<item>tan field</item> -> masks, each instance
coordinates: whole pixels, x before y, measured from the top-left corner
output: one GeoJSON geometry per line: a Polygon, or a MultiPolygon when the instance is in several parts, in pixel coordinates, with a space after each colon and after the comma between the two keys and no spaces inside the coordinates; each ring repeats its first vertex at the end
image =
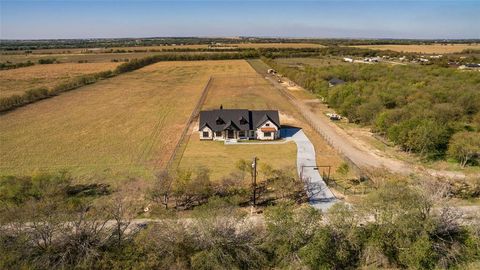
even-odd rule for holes
{"type": "Polygon", "coordinates": [[[88,86],[20,108],[0,116],[0,174],[30,174],[36,170],[44,170],[48,171],[64,169],[71,171],[73,175],[82,178],[96,177],[100,179],[123,179],[128,176],[148,179],[156,169],[163,167],[170,156],[189,117],[209,77],[213,74],[228,72],[232,74],[243,72],[246,66],[244,61],[194,61],[190,62],[162,62],[88,86]]]}
{"type": "MultiPolygon", "coordinates": [[[[142,51],[154,51],[176,49],[205,49],[211,46],[207,44],[193,45],[179,45],[172,45],[166,46],[162,45],[152,46],[120,47],[98,48],[80,48],[58,49],[40,49],[31,51],[34,54],[42,54],[46,55],[51,54],[83,54],[88,53],[92,54],[101,53],[107,52],[113,50],[142,51]]],[[[216,45],[216,47],[221,48],[312,48],[323,47],[323,45],[312,43],[244,43],[222,44],[224,43],[216,45]]],[[[15,54],[24,53],[22,51],[13,53],[11,52],[6,52],[6,54],[15,54]]]]}
{"type": "Polygon", "coordinates": [[[472,44],[474,45],[466,44],[450,44],[446,45],[436,44],[432,44],[430,45],[363,45],[355,46],[353,47],[364,48],[382,50],[390,50],[400,52],[424,53],[427,54],[444,54],[461,52],[466,49],[471,49],[480,50],[480,44],[472,44]]]}
{"type": "MultiPolygon", "coordinates": [[[[41,59],[49,59],[54,58],[57,62],[62,63],[78,63],[79,61],[91,63],[111,62],[118,61],[122,62],[126,59],[130,60],[144,58],[144,57],[162,54],[177,54],[177,52],[166,52],[151,51],[147,52],[142,52],[108,53],[104,52],[100,53],[60,53],[44,54],[46,53],[38,54],[6,54],[0,55],[0,62],[22,63],[29,61],[36,63],[41,59]]],[[[181,54],[208,54],[213,52],[181,52],[181,54]]]]}
{"type": "MultiPolygon", "coordinates": [[[[242,61],[244,74],[237,74],[216,76],[213,81],[203,109],[217,109],[221,104],[225,108],[270,109],[280,110],[281,125],[289,125],[303,128],[307,135],[313,143],[316,149],[318,165],[333,165],[333,170],[342,163],[342,159],[328,145],[318,134],[314,132],[296,110],[279,91],[263,78],[246,62],[242,61]]],[[[198,132],[195,126],[180,164],[180,168],[194,168],[200,166],[206,166],[211,169],[212,177],[219,178],[227,176],[235,170],[235,162],[241,159],[249,160],[256,155],[260,157],[260,161],[275,168],[281,168],[286,167],[295,168],[296,160],[296,145],[291,143],[276,145],[225,145],[220,142],[206,141],[200,141],[198,132]],[[200,150],[205,152],[200,154],[200,150]]]]}
{"type": "Polygon", "coordinates": [[[45,87],[50,88],[56,85],[67,81],[77,76],[95,73],[103,71],[112,70],[119,64],[108,62],[106,63],[77,63],[59,64],[37,65],[21,68],[0,71],[0,97],[7,97],[15,94],[20,95],[24,93],[27,90],[34,88],[45,87]]]}

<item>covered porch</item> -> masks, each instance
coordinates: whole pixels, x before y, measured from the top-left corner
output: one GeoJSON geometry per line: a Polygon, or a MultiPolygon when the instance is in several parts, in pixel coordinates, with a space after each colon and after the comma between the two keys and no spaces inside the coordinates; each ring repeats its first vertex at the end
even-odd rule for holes
{"type": "Polygon", "coordinates": [[[219,140],[231,140],[246,139],[250,139],[252,135],[251,132],[247,131],[243,131],[234,129],[226,129],[222,131],[216,131],[214,134],[214,139],[219,140]]]}

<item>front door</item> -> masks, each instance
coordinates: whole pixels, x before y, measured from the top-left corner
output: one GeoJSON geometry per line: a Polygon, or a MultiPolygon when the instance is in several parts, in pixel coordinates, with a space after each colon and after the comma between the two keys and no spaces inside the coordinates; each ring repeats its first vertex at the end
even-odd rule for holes
{"type": "Polygon", "coordinates": [[[234,131],[232,130],[227,130],[227,138],[230,139],[234,139],[235,138],[234,133],[234,131]]]}

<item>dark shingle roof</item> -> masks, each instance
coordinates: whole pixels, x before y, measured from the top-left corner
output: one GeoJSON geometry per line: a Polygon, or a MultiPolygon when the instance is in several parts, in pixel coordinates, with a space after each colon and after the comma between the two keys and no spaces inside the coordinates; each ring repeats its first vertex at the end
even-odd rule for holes
{"type": "Polygon", "coordinates": [[[274,110],[265,110],[251,111],[243,109],[216,109],[218,110],[202,111],[200,113],[199,130],[206,126],[207,126],[214,131],[222,131],[228,128],[244,131],[249,130],[253,130],[257,128],[266,121],[269,120],[280,128],[280,124],[278,111],[274,110]]]}
{"type": "Polygon", "coordinates": [[[345,83],[346,82],[338,78],[333,78],[329,80],[329,83],[333,85],[337,85],[345,83]]]}

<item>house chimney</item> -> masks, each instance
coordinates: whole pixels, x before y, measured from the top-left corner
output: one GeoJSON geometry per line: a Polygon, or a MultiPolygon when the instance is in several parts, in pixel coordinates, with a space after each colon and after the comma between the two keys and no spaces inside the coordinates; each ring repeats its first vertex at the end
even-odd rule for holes
{"type": "Polygon", "coordinates": [[[220,110],[223,110],[223,105],[221,103],[220,108],[220,110]]]}

